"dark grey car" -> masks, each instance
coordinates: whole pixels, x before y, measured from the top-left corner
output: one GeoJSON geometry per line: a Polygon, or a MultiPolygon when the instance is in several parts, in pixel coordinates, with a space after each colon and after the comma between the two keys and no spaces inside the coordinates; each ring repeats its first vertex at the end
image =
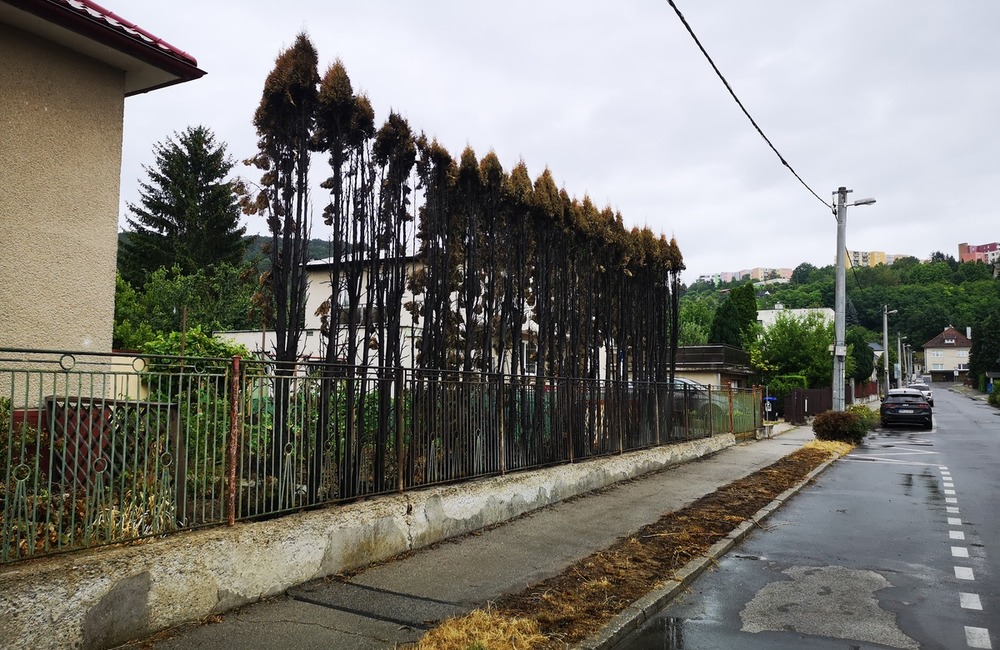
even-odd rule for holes
{"type": "Polygon", "coordinates": [[[881,426],[886,427],[896,424],[918,425],[926,429],[932,429],[932,410],[930,405],[918,391],[904,392],[897,392],[891,391],[882,402],[880,409],[881,426]]]}

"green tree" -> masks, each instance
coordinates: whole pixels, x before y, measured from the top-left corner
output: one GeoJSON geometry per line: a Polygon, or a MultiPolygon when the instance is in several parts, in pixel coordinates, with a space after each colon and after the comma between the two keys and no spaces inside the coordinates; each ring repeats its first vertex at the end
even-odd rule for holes
{"type": "Polygon", "coordinates": [[[748,282],[731,291],[730,298],[737,310],[739,315],[739,319],[738,324],[741,335],[741,344],[745,346],[748,345],[751,339],[753,325],[757,323],[757,316],[756,289],[752,283],[748,282]]]}
{"type": "Polygon", "coordinates": [[[790,279],[790,284],[806,284],[810,282],[813,272],[817,270],[815,266],[809,263],[802,263],[794,269],[790,279]]]}
{"type": "Polygon", "coordinates": [[[970,376],[977,381],[987,372],[1000,370],[1000,309],[995,309],[982,322],[977,332],[973,332],[972,347],[970,352],[969,369],[970,376]]]}
{"type": "Polygon", "coordinates": [[[737,307],[731,298],[727,298],[720,306],[714,316],[708,340],[709,344],[720,344],[738,347],[742,346],[742,333],[740,329],[741,316],[737,307]]]}
{"type": "Polygon", "coordinates": [[[116,303],[113,341],[116,349],[137,350],[156,337],[199,327],[208,334],[219,330],[254,329],[261,327],[260,314],[253,302],[256,285],[253,281],[254,269],[220,264],[211,275],[202,270],[185,276],[178,267],[156,269],[141,287],[134,287],[118,275],[116,281],[116,303]]]}
{"type": "Polygon", "coordinates": [[[833,360],[829,347],[833,342],[833,324],[825,322],[820,315],[812,313],[802,318],[797,318],[780,313],[774,323],[762,331],[759,341],[759,351],[758,362],[761,367],[772,369],[764,377],[765,382],[775,375],[804,375],[810,388],[829,386],[832,382],[833,360]]]}
{"type": "Polygon", "coordinates": [[[711,299],[703,296],[692,296],[686,295],[680,300],[679,321],[679,345],[707,345],[713,320],[714,310],[711,299]]]}
{"type": "Polygon", "coordinates": [[[852,372],[848,375],[856,382],[864,382],[869,380],[874,369],[874,353],[868,343],[871,339],[869,333],[862,328],[852,327],[847,331],[846,342],[850,350],[850,356],[853,361],[850,368],[852,372]]]}
{"type": "Polygon", "coordinates": [[[120,266],[123,277],[134,285],[142,284],[155,269],[177,265],[186,274],[224,263],[240,265],[246,249],[245,227],[239,225],[240,211],[234,191],[234,182],[226,179],[235,164],[226,154],[226,144],[216,142],[213,133],[204,126],[196,125],[154,147],[155,165],[143,167],[149,180],[140,184],[140,204],[128,203],[128,228],[121,247],[120,266]]]}

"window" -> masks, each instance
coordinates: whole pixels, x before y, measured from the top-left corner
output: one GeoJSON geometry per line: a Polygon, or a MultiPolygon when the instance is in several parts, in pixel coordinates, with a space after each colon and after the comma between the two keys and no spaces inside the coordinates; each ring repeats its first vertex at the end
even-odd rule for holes
{"type": "Polygon", "coordinates": [[[955,343],[955,338],[951,337],[953,338],[945,338],[943,342],[947,345],[954,345],[955,343]]]}
{"type": "Polygon", "coordinates": [[[960,358],[967,358],[969,355],[969,351],[967,350],[958,350],[956,355],[960,358]]]}
{"type": "Polygon", "coordinates": [[[941,350],[932,350],[931,352],[931,356],[934,357],[943,357],[943,351],[941,350]]]}
{"type": "Polygon", "coordinates": [[[943,364],[939,363],[935,363],[933,364],[932,365],[932,369],[935,370],[943,370],[943,364]]]}
{"type": "Polygon", "coordinates": [[[958,364],[957,369],[960,370],[967,371],[968,369],[968,364],[958,364]]]}

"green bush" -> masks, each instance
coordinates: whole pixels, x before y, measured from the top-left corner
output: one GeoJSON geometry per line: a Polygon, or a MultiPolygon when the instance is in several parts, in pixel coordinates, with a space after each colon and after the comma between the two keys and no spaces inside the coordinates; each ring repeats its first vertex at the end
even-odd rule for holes
{"type": "Polygon", "coordinates": [[[857,444],[863,440],[868,430],[861,415],[855,412],[847,411],[840,412],[832,411],[827,411],[816,415],[813,424],[813,431],[818,439],[823,440],[842,441],[857,444]]]}
{"type": "Polygon", "coordinates": [[[873,410],[867,406],[862,404],[852,404],[847,410],[858,415],[865,432],[874,430],[879,426],[880,420],[879,412],[873,410]]]}
{"type": "Polygon", "coordinates": [[[988,395],[987,399],[988,403],[996,407],[1000,407],[1000,386],[997,386],[996,382],[994,382],[993,389],[988,395]]]}

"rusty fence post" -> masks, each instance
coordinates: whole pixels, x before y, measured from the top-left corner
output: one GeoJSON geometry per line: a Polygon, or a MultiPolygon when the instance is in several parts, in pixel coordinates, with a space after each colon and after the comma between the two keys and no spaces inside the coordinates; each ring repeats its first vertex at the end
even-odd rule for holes
{"type": "Polygon", "coordinates": [[[405,476],[404,467],[405,454],[404,449],[405,403],[404,369],[400,366],[396,371],[395,381],[396,385],[395,391],[396,397],[396,421],[397,479],[397,484],[398,492],[402,493],[404,490],[404,480],[405,476]]]}
{"type": "Polygon", "coordinates": [[[230,419],[227,453],[227,473],[226,477],[227,493],[226,497],[227,513],[227,523],[230,527],[235,525],[236,500],[237,490],[236,481],[237,447],[238,440],[241,435],[240,408],[240,356],[233,356],[231,366],[230,419]]]}

